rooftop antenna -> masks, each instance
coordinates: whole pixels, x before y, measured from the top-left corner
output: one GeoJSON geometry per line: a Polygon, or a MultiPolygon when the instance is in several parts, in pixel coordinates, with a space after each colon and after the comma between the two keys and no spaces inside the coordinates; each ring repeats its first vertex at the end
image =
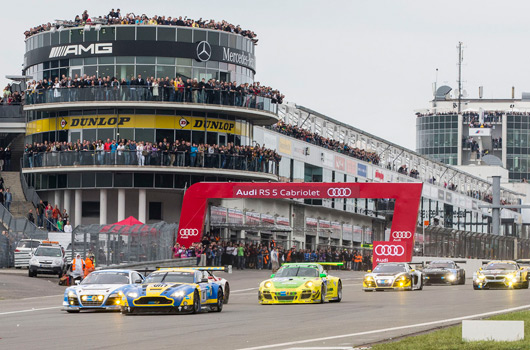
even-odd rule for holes
{"type": "Polygon", "coordinates": [[[463,53],[462,42],[459,42],[458,45],[458,96],[458,114],[462,113],[461,112],[461,108],[462,90],[462,69],[463,53]]]}

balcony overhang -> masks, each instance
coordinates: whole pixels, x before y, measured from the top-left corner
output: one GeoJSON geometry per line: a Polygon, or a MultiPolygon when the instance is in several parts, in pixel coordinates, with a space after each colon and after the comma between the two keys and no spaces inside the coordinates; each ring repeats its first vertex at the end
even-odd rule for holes
{"type": "Polygon", "coordinates": [[[215,105],[192,103],[156,101],[158,102],[140,101],[79,101],[77,102],[69,102],[47,103],[24,106],[24,111],[63,110],[68,109],[91,108],[141,108],[164,109],[187,110],[206,112],[224,113],[232,115],[252,122],[256,125],[272,125],[279,121],[277,114],[257,109],[222,105],[215,105]]]}
{"type": "Polygon", "coordinates": [[[260,181],[279,182],[278,176],[268,173],[229,169],[210,168],[206,169],[201,168],[177,167],[146,166],[124,165],[76,165],[74,166],[56,166],[29,168],[23,168],[22,173],[26,174],[59,173],[82,172],[122,172],[149,173],[180,174],[184,175],[223,176],[251,181],[260,181]]]}

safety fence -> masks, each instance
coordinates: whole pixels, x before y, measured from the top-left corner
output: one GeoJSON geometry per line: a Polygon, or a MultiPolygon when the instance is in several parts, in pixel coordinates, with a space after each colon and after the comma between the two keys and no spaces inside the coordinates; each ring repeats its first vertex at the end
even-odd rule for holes
{"type": "Polygon", "coordinates": [[[265,97],[235,90],[186,88],[163,87],[157,86],[93,86],[91,87],[40,89],[31,92],[26,95],[25,105],[68,102],[99,101],[131,101],[164,102],[231,106],[258,110],[273,113],[277,113],[277,106],[276,101],[269,97],[265,97]]]}
{"type": "Polygon", "coordinates": [[[171,259],[173,255],[172,248],[175,242],[178,225],[160,222],[155,224],[141,225],[116,225],[112,224],[106,225],[85,225],[76,227],[72,234],[72,240],[74,243],[69,246],[67,250],[67,256],[74,256],[78,253],[84,258],[88,256],[94,256],[96,266],[104,266],[153,261],[158,260],[171,259]]]}

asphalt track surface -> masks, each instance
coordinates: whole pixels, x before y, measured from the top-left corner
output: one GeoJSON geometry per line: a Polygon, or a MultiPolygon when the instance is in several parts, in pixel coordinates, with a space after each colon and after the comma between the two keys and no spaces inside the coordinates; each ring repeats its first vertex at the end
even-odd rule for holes
{"type": "Polygon", "coordinates": [[[225,275],[231,284],[230,303],[226,305],[221,313],[203,313],[195,315],[156,315],[124,316],[119,313],[87,312],[69,314],[61,310],[63,287],[56,285],[57,279],[50,277],[29,278],[21,272],[4,272],[0,271],[0,349],[137,349],[141,348],[162,349],[274,349],[346,349],[460,322],[464,318],[481,318],[500,311],[530,308],[530,290],[503,290],[473,291],[470,279],[462,286],[426,286],[423,291],[405,292],[362,292],[361,287],[362,273],[341,271],[330,274],[343,278],[343,302],[337,303],[298,305],[259,305],[257,299],[257,286],[261,280],[268,278],[270,272],[247,270],[225,275]]]}

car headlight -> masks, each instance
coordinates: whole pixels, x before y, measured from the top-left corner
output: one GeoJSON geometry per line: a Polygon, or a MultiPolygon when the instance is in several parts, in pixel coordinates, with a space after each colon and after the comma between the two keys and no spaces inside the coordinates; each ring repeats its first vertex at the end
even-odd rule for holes
{"type": "Polygon", "coordinates": [[[406,281],[407,279],[407,277],[403,275],[404,276],[401,276],[400,280],[402,281],[406,281]]]}
{"type": "Polygon", "coordinates": [[[271,288],[272,286],[272,282],[268,281],[270,282],[266,282],[264,285],[265,288],[271,288]]]}
{"type": "Polygon", "coordinates": [[[313,282],[311,281],[309,281],[305,283],[305,286],[309,288],[311,288],[313,286],[313,282]]]}
{"type": "Polygon", "coordinates": [[[29,261],[30,264],[35,265],[39,264],[38,259],[34,257],[32,257],[29,261]]]}
{"type": "Polygon", "coordinates": [[[138,297],[138,293],[134,292],[130,292],[126,294],[128,295],[126,296],[133,298],[134,298],[138,297]]]}
{"type": "Polygon", "coordinates": [[[175,291],[175,292],[171,294],[171,297],[176,297],[174,298],[183,297],[185,295],[184,291],[180,290],[179,291],[175,291]]]}
{"type": "Polygon", "coordinates": [[[365,276],[365,280],[367,281],[371,281],[374,279],[370,276],[365,276]]]}
{"type": "Polygon", "coordinates": [[[446,278],[450,281],[454,281],[456,278],[455,274],[451,274],[446,278]]]}
{"type": "Polygon", "coordinates": [[[69,291],[68,293],[68,297],[70,298],[74,298],[76,297],[76,293],[73,291],[69,291]]]}
{"type": "Polygon", "coordinates": [[[481,274],[478,274],[477,277],[479,280],[484,280],[485,279],[485,275],[481,274]]]}

